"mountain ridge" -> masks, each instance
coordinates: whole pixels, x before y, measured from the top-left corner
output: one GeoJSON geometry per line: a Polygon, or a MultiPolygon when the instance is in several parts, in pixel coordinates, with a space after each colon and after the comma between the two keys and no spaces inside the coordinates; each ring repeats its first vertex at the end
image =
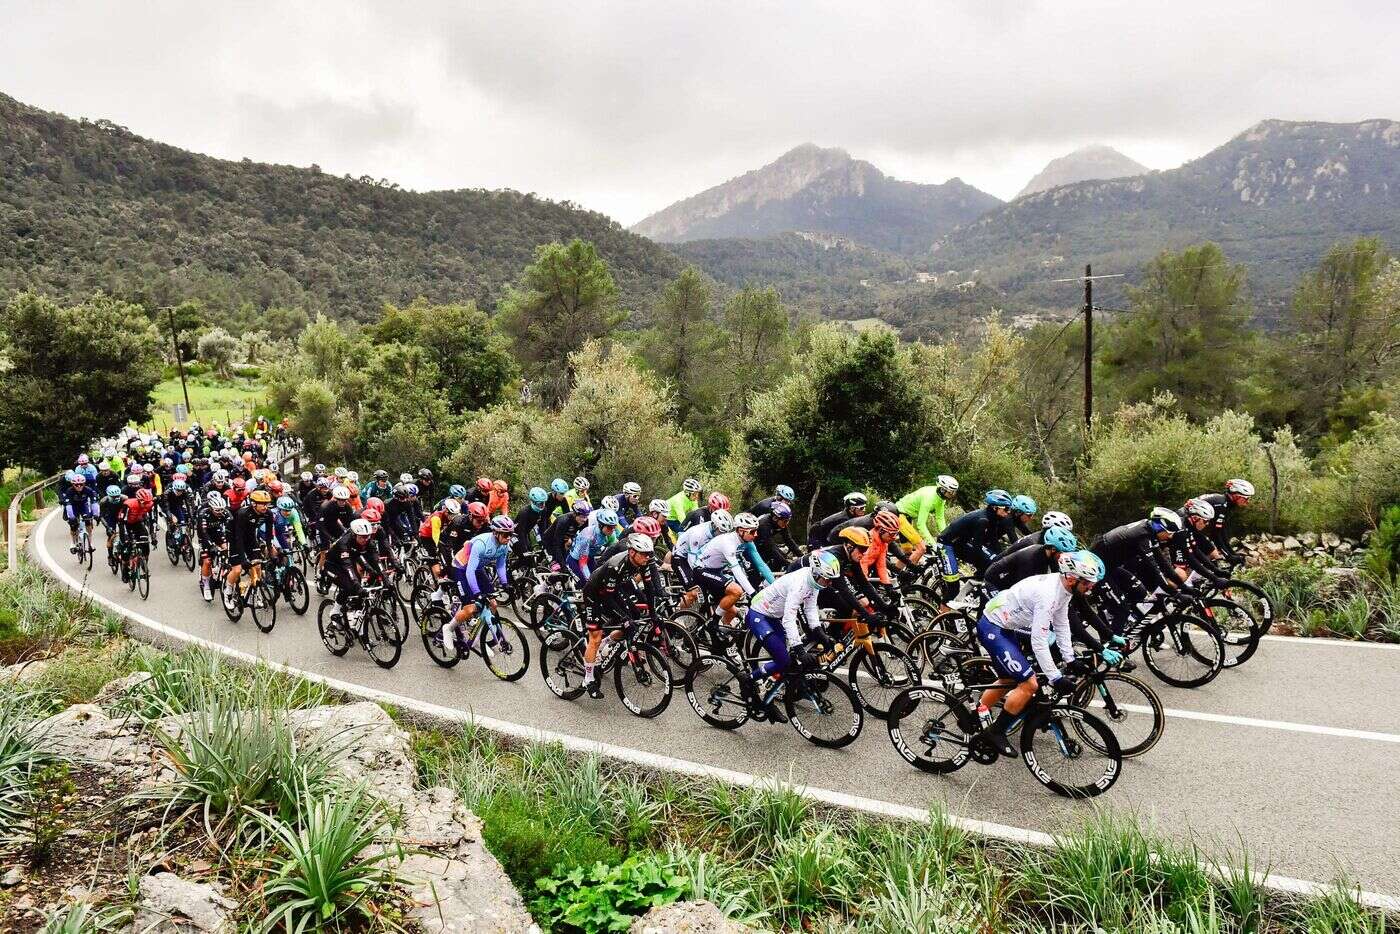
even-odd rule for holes
{"type": "Polygon", "coordinates": [[[1014,198],[1018,199],[1024,196],[1079,181],[1104,180],[1147,174],[1151,170],[1110,146],[1099,144],[1092,144],[1075,150],[1065,155],[1052,160],[1024,186],[1014,198]]]}

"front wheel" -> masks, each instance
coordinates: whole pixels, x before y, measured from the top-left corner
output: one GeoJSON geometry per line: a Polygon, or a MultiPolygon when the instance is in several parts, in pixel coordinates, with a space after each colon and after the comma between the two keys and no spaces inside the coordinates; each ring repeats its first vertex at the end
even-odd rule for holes
{"type": "Polygon", "coordinates": [[[454,667],[460,659],[455,643],[450,645],[444,643],[442,630],[451,618],[446,608],[436,605],[432,605],[423,611],[419,621],[420,633],[425,649],[432,660],[441,667],[448,668],[454,667]]]}
{"type": "Polygon", "coordinates": [[[875,717],[884,718],[894,697],[904,690],[920,683],[918,668],[907,654],[889,643],[873,642],[869,652],[858,649],[851,661],[848,670],[848,683],[866,711],[875,717]]]}
{"type": "Polygon", "coordinates": [[[641,642],[636,642],[620,650],[614,666],[614,683],[623,704],[634,716],[649,719],[654,718],[664,711],[671,701],[673,693],[673,682],[670,669],[660,652],[654,646],[641,642]]]}
{"type": "Polygon", "coordinates": [[[1119,745],[1111,730],[1094,715],[1075,707],[1057,706],[1035,712],[1024,724],[1021,731],[1021,753],[1026,766],[1036,780],[1055,793],[1071,799],[1095,797],[1111,788],[1121,773],[1122,756],[1119,745]],[[1093,741],[1082,741],[1079,736],[1093,736],[1093,741]]]}
{"type": "Polygon", "coordinates": [[[271,633],[275,627],[277,612],[277,592],[270,582],[264,577],[248,591],[247,600],[255,626],[263,633],[271,633]]]}
{"type": "Polygon", "coordinates": [[[148,599],[150,591],[150,574],[148,562],[143,555],[138,561],[136,572],[136,580],[137,590],[142,600],[148,599]]]}
{"type": "Polygon", "coordinates": [[[784,693],[784,704],[790,726],[807,741],[824,748],[843,748],[856,740],[863,728],[864,714],[853,690],[846,683],[823,672],[813,672],[788,678],[784,693]]]}
{"type": "Polygon", "coordinates": [[[567,631],[559,631],[541,644],[540,657],[541,671],[546,685],[554,695],[564,700],[575,700],[584,693],[584,652],[586,640],[581,634],[567,631]]]}
{"type": "Polygon", "coordinates": [[[282,593],[291,609],[298,615],[305,615],[309,606],[310,591],[304,575],[298,567],[291,567],[286,570],[282,583],[282,593]]]}
{"type": "Polygon", "coordinates": [[[1144,633],[1142,651],[1147,667],[1161,680],[1175,687],[1194,688],[1209,683],[1220,673],[1225,655],[1224,644],[1219,629],[1202,618],[1181,614],[1172,614],[1152,626],[1144,633]]]}
{"type": "Polygon", "coordinates": [[[334,600],[324,599],[319,603],[317,622],[320,635],[324,645],[335,656],[342,657],[348,652],[352,644],[352,639],[347,627],[338,610],[334,600]]]}
{"type": "Polygon", "coordinates": [[[479,649],[487,667],[498,679],[509,682],[516,682],[528,671],[530,663],[530,650],[529,641],[515,623],[497,616],[482,625],[479,637],[479,649]]]}
{"type": "MultiPolygon", "coordinates": [[[[1072,706],[1091,709],[1113,732],[1124,758],[1139,757],[1155,746],[1165,731],[1166,719],[1162,703],[1154,691],[1140,680],[1117,671],[1103,671],[1081,683],[1071,696],[1072,706]]],[[[1097,734],[1087,730],[1080,732],[1080,739],[1094,743],[1097,734]]]]}
{"type": "Polygon", "coordinates": [[[365,636],[364,643],[366,651],[377,666],[387,669],[394,667],[400,658],[403,642],[398,637],[397,626],[390,613],[381,605],[375,605],[366,611],[364,622],[365,627],[365,636]]]}

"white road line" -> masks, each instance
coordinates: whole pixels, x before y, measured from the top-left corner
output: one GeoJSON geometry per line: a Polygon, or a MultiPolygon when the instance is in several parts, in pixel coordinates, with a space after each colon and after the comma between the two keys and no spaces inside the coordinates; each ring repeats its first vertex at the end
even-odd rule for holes
{"type": "MultiPolygon", "coordinates": [[[[1391,743],[1400,743],[1400,735],[1381,732],[1253,718],[1249,717],[1164,708],[1163,712],[1167,717],[1294,732],[1299,732],[1391,743]]],[[[1120,704],[1121,709],[1137,713],[1151,713],[1152,709],[1144,705],[1130,704],[1120,704]]],[[[1096,701],[1091,705],[1098,708],[1105,707],[1102,701],[1096,701]]]]}
{"type": "MultiPolygon", "coordinates": [[[[259,664],[318,683],[345,694],[394,705],[434,719],[471,724],[532,742],[557,743],[573,751],[591,753],[635,765],[713,779],[739,786],[766,786],[779,780],[491,718],[352,683],[276,662],[193,635],[145,616],[85,587],[51,557],[43,538],[58,511],[51,511],[31,532],[32,546],[42,566],[72,590],[168,638],[209,649],[250,664],[259,664]]],[[[930,820],[928,810],[811,786],[790,785],[791,789],[814,801],[891,818],[923,822],[930,820]]],[[[1054,845],[1055,837],[1044,832],[949,815],[949,822],[968,832],[1000,840],[1040,846],[1054,845]]],[[[1258,883],[1272,890],[1310,896],[1324,896],[1336,892],[1336,886],[1274,874],[1259,874],[1258,883]]],[[[1400,911],[1400,897],[1353,889],[1351,893],[1362,905],[1386,911],[1400,911]]],[[[1206,870],[1228,879],[1233,869],[1204,862],[1206,870]]]]}
{"type": "Polygon", "coordinates": [[[1292,644],[1346,648],[1369,649],[1392,651],[1400,651],[1400,645],[1394,644],[1332,638],[1268,635],[1262,637],[1262,641],[1292,644]]]}

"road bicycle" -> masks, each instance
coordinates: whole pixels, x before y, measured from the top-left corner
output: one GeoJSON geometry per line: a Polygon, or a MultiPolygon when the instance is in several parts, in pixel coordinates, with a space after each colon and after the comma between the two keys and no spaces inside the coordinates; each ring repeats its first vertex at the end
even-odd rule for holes
{"type": "MultiPolygon", "coordinates": [[[[594,675],[600,682],[610,670],[618,697],[629,712],[640,718],[654,718],[664,711],[672,699],[674,684],[672,672],[661,652],[646,640],[643,627],[636,619],[617,623],[601,623],[604,635],[599,648],[594,675]]],[[[585,692],[585,655],[588,639],[585,633],[574,630],[556,630],[541,646],[540,666],[547,688],[563,700],[575,700],[585,692]]]]}
{"type": "Polygon", "coordinates": [[[85,516],[76,523],[77,540],[73,547],[79,566],[89,570],[93,567],[93,557],[95,549],[92,543],[93,520],[90,516],[85,516]]]}
{"type": "Polygon", "coordinates": [[[274,576],[264,573],[265,558],[259,557],[249,562],[237,586],[229,587],[226,582],[221,588],[221,601],[224,611],[230,622],[238,623],[245,609],[249,610],[256,627],[263,633],[270,633],[276,625],[278,592],[274,576]]]}
{"type": "Polygon", "coordinates": [[[190,530],[190,520],[175,523],[171,523],[167,519],[168,524],[165,537],[165,550],[172,567],[176,567],[183,561],[188,569],[193,570],[195,562],[195,552],[190,530]]]}
{"type": "Polygon", "coordinates": [[[392,607],[394,597],[391,589],[381,581],[365,585],[360,593],[346,599],[345,610],[357,610],[361,614],[356,624],[345,618],[345,613],[335,598],[326,597],[320,602],[317,618],[318,630],[324,645],[334,656],[343,657],[357,641],[377,666],[386,669],[394,667],[400,658],[404,639],[394,618],[392,607]]]}
{"type": "Polygon", "coordinates": [[[443,636],[443,629],[454,617],[460,605],[455,599],[451,604],[429,603],[419,617],[420,634],[426,651],[435,663],[444,668],[454,667],[461,659],[473,653],[481,657],[488,670],[499,679],[511,682],[519,680],[530,667],[529,641],[515,622],[490,609],[494,594],[482,593],[474,601],[478,611],[465,623],[454,627],[454,639],[449,643],[443,636]]]}
{"type": "Polygon", "coordinates": [[[127,551],[123,559],[123,579],[131,591],[138,592],[143,601],[149,596],[151,578],[148,561],[150,540],[143,534],[138,534],[133,536],[127,544],[127,551]]]}
{"type": "Polygon", "coordinates": [[[309,607],[310,591],[304,573],[291,552],[282,552],[273,568],[274,587],[277,593],[298,616],[305,615],[309,607]]]}

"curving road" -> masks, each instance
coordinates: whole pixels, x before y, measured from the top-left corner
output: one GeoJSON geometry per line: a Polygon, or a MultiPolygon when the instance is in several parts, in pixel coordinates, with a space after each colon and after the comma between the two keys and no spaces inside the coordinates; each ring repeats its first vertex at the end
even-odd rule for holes
{"type": "MultiPolygon", "coordinates": [[[[1217,854],[1247,846],[1259,868],[1288,877],[1327,883],[1342,874],[1368,891],[1400,897],[1400,704],[1400,648],[1269,638],[1252,661],[1201,689],[1186,692],[1153,682],[1170,713],[1166,735],[1143,759],[1126,762],[1123,777],[1098,805],[1133,811],[1162,835],[1196,841],[1217,854]]],[[[194,575],[171,567],[162,552],[154,556],[151,597],[144,603],[100,565],[85,579],[68,551],[67,528],[51,514],[34,530],[30,547],[38,561],[61,578],[174,629],[304,671],[500,720],[757,776],[775,776],[822,789],[920,809],[937,800],[962,817],[1050,833],[1068,826],[1091,806],[1057,798],[1039,786],[1019,763],[971,764],[949,777],[916,772],[897,757],[880,725],[868,718],[862,738],[844,751],[826,751],[808,745],[789,729],[753,723],[734,733],[712,729],[695,716],[678,690],[669,709],[653,722],[632,718],[611,695],[598,702],[558,700],[542,685],[536,668],[517,684],[499,683],[474,659],[448,671],[435,666],[412,636],[396,669],[381,671],[357,647],[341,660],[328,655],[317,636],[314,611],[298,618],[282,607],[275,632],[264,636],[247,620],[231,625],[218,607],[203,604],[194,575]]]]}

